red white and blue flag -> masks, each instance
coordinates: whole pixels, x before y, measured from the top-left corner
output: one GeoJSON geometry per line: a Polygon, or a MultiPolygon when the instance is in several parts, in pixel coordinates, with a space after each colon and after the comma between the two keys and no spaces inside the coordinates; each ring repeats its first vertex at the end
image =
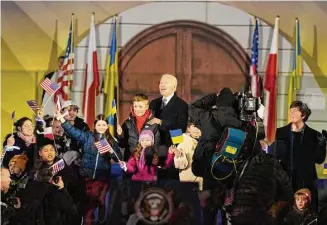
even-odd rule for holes
{"type": "Polygon", "coordinates": [[[59,86],[55,83],[54,83],[48,78],[46,78],[41,84],[40,86],[51,96],[59,89],[59,86]]]}
{"type": "Polygon", "coordinates": [[[15,108],[11,115],[11,120],[14,121],[15,119],[15,115],[16,113],[15,108]]]}
{"type": "Polygon", "coordinates": [[[60,160],[54,164],[50,167],[52,170],[52,174],[54,175],[58,173],[60,171],[65,167],[65,163],[63,159],[60,160]]]}
{"type": "Polygon", "coordinates": [[[38,107],[36,100],[29,100],[25,102],[28,104],[28,105],[33,111],[39,109],[39,105],[38,107]]]}
{"type": "Polygon", "coordinates": [[[106,139],[101,139],[101,140],[95,143],[95,145],[97,148],[100,154],[103,154],[107,152],[113,151],[113,149],[109,144],[106,139]]]}
{"type": "Polygon", "coordinates": [[[71,22],[69,33],[67,44],[66,48],[64,61],[62,66],[58,72],[57,85],[58,83],[59,89],[54,99],[56,101],[57,97],[59,97],[63,100],[69,100],[69,95],[72,85],[73,81],[74,61],[73,43],[72,34],[73,33],[72,28],[72,24],[71,22]]]}
{"type": "Polygon", "coordinates": [[[251,92],[254,97],[259,97],[261,96],[260,83],[260,78],[257,71],[258,67],[258,45],[259,39],[258,24],[258,20],[256,17],[255,22],[255,27],[253,35],[252,44],[251,63],[250,73],[251,79],[251,92]]]}

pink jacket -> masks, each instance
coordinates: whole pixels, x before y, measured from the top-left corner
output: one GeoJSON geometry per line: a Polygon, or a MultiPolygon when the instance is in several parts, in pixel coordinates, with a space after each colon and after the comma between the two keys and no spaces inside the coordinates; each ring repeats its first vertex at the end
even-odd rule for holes
{"type": "MultiPolygon", "coordinates": [[[[157,166],[153,165],[150,166],[150,171],[148,170],[148,166],[144,165],[144,166],[141,165],[140,160],[136,159],[133,154],[126,164],[128,174],[129,173],[133,173],[132,180],[135,181],[156,181],[157,179],[157,166]]],[[[174,154],[172,154],[168,153],[167,158],[165,163],[165,167],[168,168],[172,166],[174,158],[174,154]]]]}

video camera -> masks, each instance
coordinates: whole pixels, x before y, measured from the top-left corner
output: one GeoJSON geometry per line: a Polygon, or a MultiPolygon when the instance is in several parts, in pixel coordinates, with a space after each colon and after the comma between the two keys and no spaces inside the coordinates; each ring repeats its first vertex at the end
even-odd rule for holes
{"type": "Polygon", "coordinates": [[[251,93],[246,93],[242,92],[244,93],[237,93],[236,97],[237,99],[237,108],[240,120],[249,122],[251,121],[255,121],[256,119],[256,113],[259,108],[260,104],[260,98],[253,97],[251,93]]]}

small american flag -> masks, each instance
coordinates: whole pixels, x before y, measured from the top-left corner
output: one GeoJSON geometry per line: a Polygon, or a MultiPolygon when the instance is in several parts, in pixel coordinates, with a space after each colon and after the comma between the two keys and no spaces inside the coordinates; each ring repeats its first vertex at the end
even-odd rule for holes
{"type": "Polygon", "coordinates": [[[38,109],[39,107],[37,104],[36,100],[29,100],[25,102],[28,104],[28,105],[33,111],[38,109]]]}
{"type": "Polygon", "coordinates": [[[65,163],[63,159],[60,160],[51,166],[53,175],[57,174],[58,172],[62,170],[65,166],[65,163]]]}
{"type": "Polygon", "coordinates": [[[229,206],[234,202],[235,198],[235,189],[234,187],[232,188],[231,189],[226,191],[224,203],[225,206],[229,206]]]}
{"type": "Polygon", "coordinates": [[[46,78],[41,84],[40,86],[51,96],[59,89],[59,86],[51,81],[49,78],[46,78]]]}
{"type": "Polygon", "coordinates": [[[113,151],[113,149],[109,144],[106,139],[103,139],[95,143],[95,145],[97,148],[100,154],[103,154],[107,152],[113,151]]]}

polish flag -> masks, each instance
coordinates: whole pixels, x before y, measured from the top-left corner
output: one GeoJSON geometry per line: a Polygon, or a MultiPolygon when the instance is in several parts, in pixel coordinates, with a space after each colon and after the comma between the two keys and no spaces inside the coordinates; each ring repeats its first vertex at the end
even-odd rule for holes
{"type": "Polygon", "coordinates": [[[266,135],[266,139],[271,143],[275,140],[276,125],[277,93],[278,64],[279,34],[279,17],[276,17],[275,24],[272,41],[266,70],[264,87],[265,95],[265,111],[264,122],[266,135]]]}
{"type": "Polygon", "coordinates": [[[52,127],[46,127],[44,130],[44,137],[49,139],[54,140],[54,135],[53,134],[52,127]]]}
{"type": "Polygon", "coordinates": [[[89,38],[88,50],[87,59],[86,69],[85,82],[84,90],[83,107],[84,120],[92,130],[93,124],[95,118],[96,108],[96,97],[99,93],[99,76],[97,58],[96,38],[95,29],[94,18],[94,14],[92,14],[90,27],[89,38]]]}

